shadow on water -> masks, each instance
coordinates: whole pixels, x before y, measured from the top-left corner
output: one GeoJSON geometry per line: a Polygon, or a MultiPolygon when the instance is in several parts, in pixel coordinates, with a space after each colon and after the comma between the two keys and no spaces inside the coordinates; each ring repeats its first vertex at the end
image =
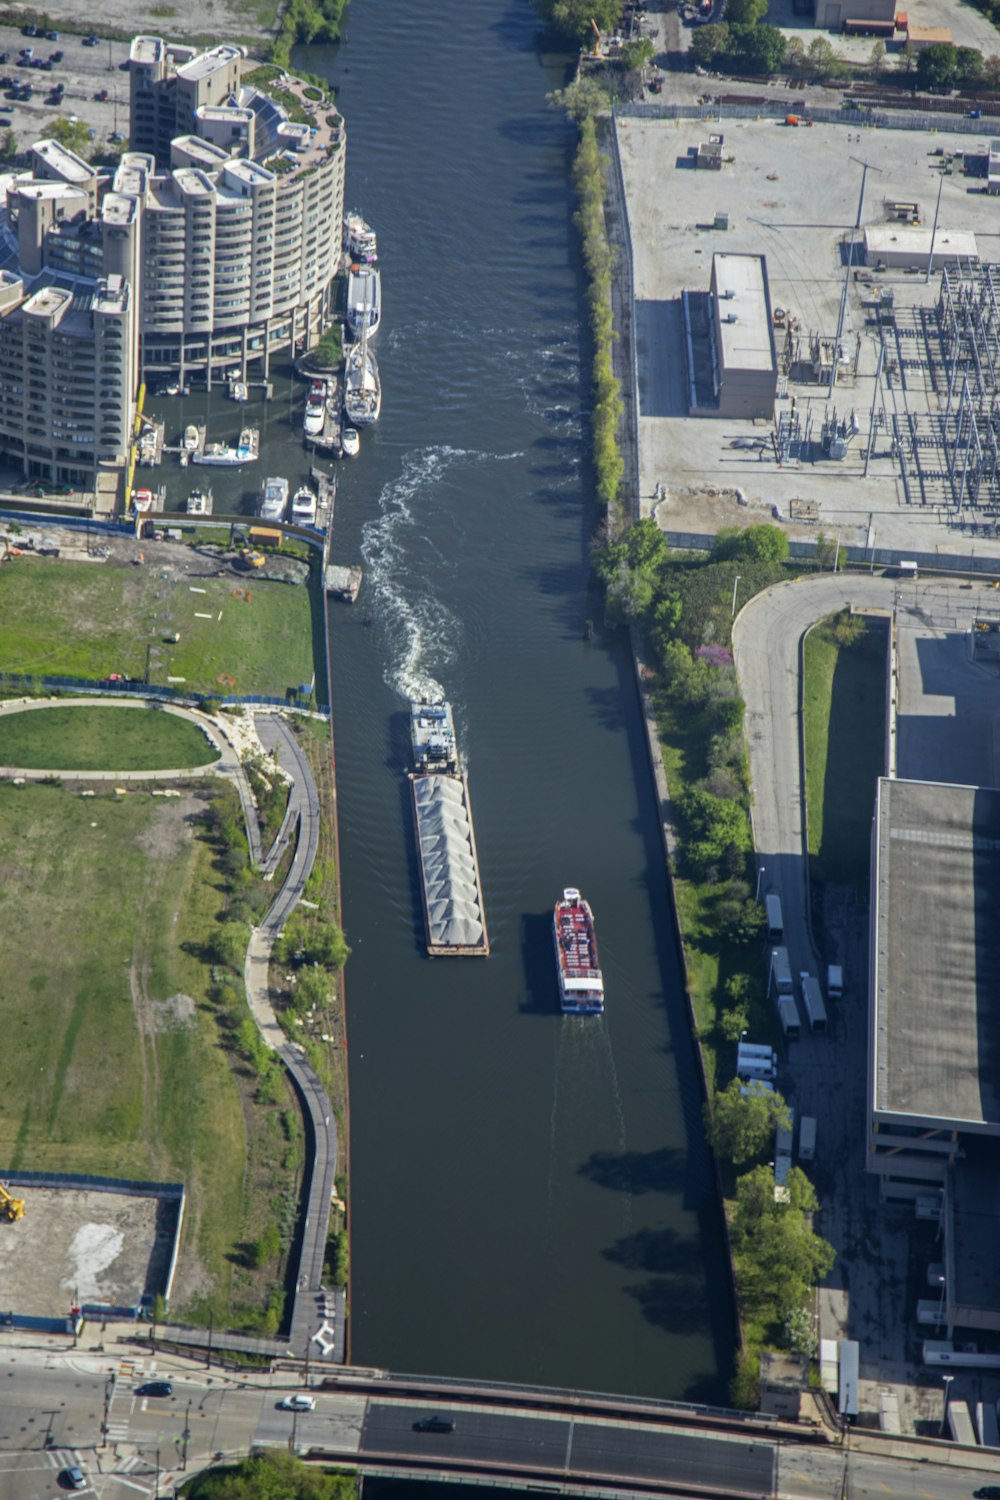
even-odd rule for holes
{"type": "Polygon", "coordinates": [[[523,958],[522,984],[526,998],[519,1007],[521,1015],[551,1017],[558,1009],[555,966],[554,962],[551,913],[524,913],[521,922],[521,950],[523,958]]]}
{"type": "MultiPolygon", "coordinates": [[[[686,1153],[672,1148],[663,1148],[650,1152],[596,1152],[578,1169],[582,1175],[599,1186],[637,1196],[650,1192],[675,1193],[683,1189],[686,1169],[686,1153]]],[[[606,1258],[616,1259],[614,1255],[604,1251],[606,1258]]]]}

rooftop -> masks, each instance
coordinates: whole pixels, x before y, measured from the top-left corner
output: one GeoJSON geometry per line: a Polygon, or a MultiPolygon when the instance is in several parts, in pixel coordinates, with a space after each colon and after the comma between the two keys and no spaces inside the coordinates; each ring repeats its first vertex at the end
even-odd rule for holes
{"type": "Polygon", "coordinates": [[[764,256],[720,252],[713,256],[713,275],[719,301],[718,310],[723,362],[727,370],[770,370],[776,367],[764,256]]]}
{"type": "Polygon", "coordinates": [[[877,885],[873,1068],[874,1109],[903,1124],[949,1124],[957,1128],[1000,1134],[1000,1008],[996,1003],[1000,974],[1000,927],[994,918],[1000,901],[1000,791],[936,783],[882,779],[876,807],[877,885]]]}
{"type": "Polygon", "coordinates": [[[140,65],[151,65],[159,63],[165,55],[165,44],[162,38],[149,35],[141,35],[133,38],[130,49],[130,61],[140,65]]]}
{"type": "Polygon", "coordinates": [[[68,148],[51,139],[43,139],[34,143],[31,148],[32,154],[39,159],[66,181],[79,182],[90,182],[96,175],[93,167],[68,148]]]}
{"type": "Polygon", "coordinates": [[[203,79],[220,70],[229,66],[232,62],[242,59],[243,53],[238,47],[228,44],[222,44],[212,49],[201,53],[190,61],[177,67],[177,77],[191,81],[203,79]]]}

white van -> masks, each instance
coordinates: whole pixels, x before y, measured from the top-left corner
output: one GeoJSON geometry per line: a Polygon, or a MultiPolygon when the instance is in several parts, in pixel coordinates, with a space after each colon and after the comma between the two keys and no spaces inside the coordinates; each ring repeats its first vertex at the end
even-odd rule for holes
{"type": "Polygon", "coordinates": [[[775,894],[767,894],[765,898],[765,907],[767,926],[767,941],[772,944],[781,943],[783,936],[783,918],[780,897],[775,894]]]}

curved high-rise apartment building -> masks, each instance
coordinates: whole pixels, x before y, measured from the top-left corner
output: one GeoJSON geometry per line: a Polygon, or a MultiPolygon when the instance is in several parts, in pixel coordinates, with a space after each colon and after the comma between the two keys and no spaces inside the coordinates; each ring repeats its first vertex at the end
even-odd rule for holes
{"type": "Polygon", "coordinates": [[[116,176],[116,190],[140,194],[143,209],[140,302],[141,361],[146,378],[178,374],[183,383],[203,376],[211,385],[230,373],[267,375],[274,352],[302,350],[317,342],[333,318],[334,281],[340,266],[346,143],[342,118],[329,106],[309,99],[303,86],[290,76],[280,78],[276,99],[259,89],[240,85],[241,53],[227,44],[197,56],[150,36],[134,38],[131,50],[131,148],[116,176]]]}

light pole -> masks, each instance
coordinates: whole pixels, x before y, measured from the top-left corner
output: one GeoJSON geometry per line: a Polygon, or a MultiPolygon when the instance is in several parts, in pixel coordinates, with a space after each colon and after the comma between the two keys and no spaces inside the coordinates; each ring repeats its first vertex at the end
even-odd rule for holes
{"type": "Polygon", "coordinates": [[[737,590],[741,575],[736,575],[734,579],[731,612],[731,619],[735,617],[737,590]]]}
{"type": "Polygon", "coordinates": [[[950,1386],[955,1377],[951,1374],[947,1374],[943,1376],[944,1392],[944,1401],[939,1436],[944,1437],[949,1406],[950,1390],[950,1386]]]}
{"type": "Polygon", "coordinates": [[[188,1400],[186,1408],[184,1429],[182,1435],[183,1442],[182,1457],[182,1467],[185,1472],[187,1467],[188,1447],[188,1442],[191,1435],[190,1430],[190,1417],[191,1401],[188,1400]]]}
{"type": "Polygon", "coordinates": [[[758,872],[755,899],[759,904],[760,898],[762,880],[766,867],[760,864],[758,872]]]}

